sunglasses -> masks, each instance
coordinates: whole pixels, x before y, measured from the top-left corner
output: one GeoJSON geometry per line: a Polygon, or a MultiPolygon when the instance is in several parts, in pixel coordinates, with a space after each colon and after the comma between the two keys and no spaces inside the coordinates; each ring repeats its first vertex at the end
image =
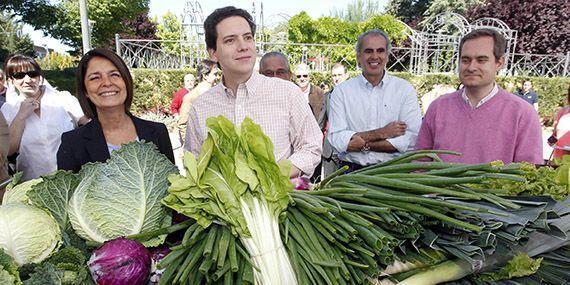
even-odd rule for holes
{"type": "Polygon", "coordinates": [[[301,75],[296,75],[297,78],[308,78],[309,75],[308,74],[305,74],[301,75]]]}
{"type": "Polygon", "coordinates": [[[15,79],[23,79],[27,74],[30,78],[34,78],[40,76],[40,74],[39,72],[34,70],[35,71],[21,72],[15,72],[11,77],[15,79]]]}

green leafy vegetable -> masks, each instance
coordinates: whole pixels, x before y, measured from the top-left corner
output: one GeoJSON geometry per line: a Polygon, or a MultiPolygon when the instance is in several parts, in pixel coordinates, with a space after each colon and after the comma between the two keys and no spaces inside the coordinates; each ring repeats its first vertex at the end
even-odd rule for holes
{"type": "MultiPolygon", "coordinates": [[[[29,190],[31,190],[33,186],[42,182],[42,178],[39,178],[31,180],[18,184],[10,184],[6,189],[3,199],[3,204],[16,203],[29,203],[29,199],[27,194],[29,190]]],[[[12,181],[18,181],[18,178],[14,178],[16,179],[12,181]]],[[[20,175],[21,177],[21,172],[20,175]]]]}
{"type": "Polygon", "coordinates": [[[45,211],[29,205],[15,203],[0,206],[0,248],[4,249],[8,255],[12,256],[19,266],[29,263],[39,263],[51,255],[61,245],[61,232],[59,227],[55,220],[45,211]]]}
{"type": "MultiPolygon", "coordinates": [[[[84,165],[79,174],[79,183],[69,202],[69,218],[74,229],[78,235],[87,240],[101,243],[114,238],[155,230],[170,225],[171,218],[166,208],[162,207],[160,201],[167,193],[168,184],[167,179],[168,175],[177,171],[176,167],[163,155],[158,152],[154,144],[148,143],[133,142],[125,145],[119,150],[112,153],[111,158],[105,163],[91,163],[84,165]]],[[[165,235],[145,242],[145,246],[157,246],[164,241],[165,235]]]]}
{"type": "Polygon", "coordinates": [[[21,282],[18,271],[18,266],[12,257],[6,253],[4,251],[1,247],[0,249],[0,284],[11,285],[16,285],[21,284],[21,282]]]}
{"type": "Polygon", "coordinates": [[[541,258],[533,259],[525,253],[519,253],[512,258],[506,265],[496,272],[493,272],[481,275],[481,280],[491,281],[495,281],[514,278],[515,277],[519,277],[528,276],[535,273],[540,267],[541,263],[543,259],[541,258]]]}

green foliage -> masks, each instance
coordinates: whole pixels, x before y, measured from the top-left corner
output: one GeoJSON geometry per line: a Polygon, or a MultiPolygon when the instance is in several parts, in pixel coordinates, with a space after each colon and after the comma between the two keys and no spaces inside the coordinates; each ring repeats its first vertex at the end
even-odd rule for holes
{"type": "Polygon", "coordinates": [[[507,264],[498,271],[483,274],[480,276],[482,280],[491,281],[507,280],[512,278],[519,277],[528,276],[534,274],[540,267],[543,258],[533,259],[526,253],[519,253],[509,260],[507,264]]]}
{"type": "Polygon", "coordinates": [[[380,13],[379,1],[363,0],[354,0],[353,2],[348,4],[345,9],[333,9],[330,13],[331,17],[342,19],[346,21],[353,22],[361,22],[366,20],[372,16],[380,13]]]}
{"type": "MultiPolygon", "coordinates": [[[[25,0],[14,0],[13,3],[6,4],[0,3],[0,7],[7,9],[13,9],[14,13],[21,16],[23,21],[31,25],[37,29],[42,30],[79,51],[82,44],[81,31],[79,1],[75,0],[48,1],[44,0],[39,1],[25,0]]],[[[113,43],[115,34],[120,33],[126,29],[122,22],[125,20],[136,20],[139,15],[148,13],[149,9],[149,0],[125,0],[121,1],[109,0],[90,0],[88,4],[89,19],[93,21],[92,38],[92,45],[95,47],[104,47],[109,46],[113,43]]]]}
{"type": "Polygon", "coordinates": [[[137,69],[133,71],[135,95],[134,93],[133,103],[131,107],[131,111],[137,114],[147,111],[168,113],[169,106],[172,101],[173,94],[178,90],[183,87],[183,78],[185,74],[190,73],[195,74],[194,70],[163,70],[137,69]]]}
{"type": "Polygon", "coordinates": [[[65,68],[69,68],[76,67],[78,63],[78,58],[66,54],[62,54],[55,52],[49,52],[48,55],[38,61],[43,70],[64,70],[65,68]]]}
{"type": "Polygon", "coordinates": [[[387,5],[386,9],[386,13],[393,15],[399,19],[406,23],[412,27],[414,27],[423,19],[423,15],[425,11],[429,8],[431,0],[391,0],[387,5]]]}
{"type": "MultiPolygon", "coordinates": [[[[323,17],[313,20],[306,12],[302,12],[292,17],[289,21],[288,38],[290,42],[298,43],[321,44],[326,44],[355,45],[358,37],[361,33],[371,29],[380,29],[385,31],[396,45],[400,44],[407,38],[405,34],[407,28],[390,15],[372,15],[363,22],[353,22],[331,17],[323,17]]],[[[352,62],[356,62],[356,56],[353,47],[343,47],[334,48],[330,54],[330,58],[323,59],[331,63],[343,61],[352,62]]],[[[324,53],[325,48],[318,46],[310,46],[305,52],[301,46],[297,46],[287,45],[285,53],[298,57],[305,53],[308,58],[315,58],[324,53]]],[[[298,62],[301,58],[292,58],[292,62],[298,62]]]]}
{"type": "MultiPolygon", "coordinates": [[[[176,41],[180,40],[180,34],[181,22],[175,14],[168,11],[159,21],[156,17],[153,21],[158,23],[156,36],[161,40],[169,40],[176,41]]],[[[178,42],[162,42],[163,50],[168,53],[179,54],[180,52],[180,46],[178,42]]]]}
{"type": "Polygon", "coordinates": [[[13,16],[4,12],[0,12],[0,62],[4,62],[8,55],[15,53],[19,53],[28,55],[33,56],[34,54],[33,47],[33,43],[28,35],[18,36],[19,30],[20,32],[22,28],[22,24],[14,21],[13,16]]]}

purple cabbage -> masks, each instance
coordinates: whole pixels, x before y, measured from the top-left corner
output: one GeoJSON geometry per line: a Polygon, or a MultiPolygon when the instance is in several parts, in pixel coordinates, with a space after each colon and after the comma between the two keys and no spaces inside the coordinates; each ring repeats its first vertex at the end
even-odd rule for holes
{"type": "Polygon", "coordinates": [[[294,186],[295,190],[309,190],[310,188],[310,182],[308,178],[304,177],[298,177],[296,178],[289,179],[292,181],[290,182],[294,184],[294,186]]]}
{"type": "Polygon", "coordinates": [[[123,238],[118,238],[106,242],[100,247],[93,252],[87,264],[91,273],[91,275],[96,284],[101,285],[142,285],[146,284],[150,274],[151,264],[151,254],[142,244],[136,241],[123,238]]]}

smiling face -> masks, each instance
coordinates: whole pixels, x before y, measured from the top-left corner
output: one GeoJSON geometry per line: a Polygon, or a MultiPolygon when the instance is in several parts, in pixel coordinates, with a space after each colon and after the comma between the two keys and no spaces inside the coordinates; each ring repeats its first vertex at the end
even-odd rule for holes
{"type": "Polygon", "coordinates": [[[362,39],[361,49],[357,55],[358,62],[362,69],[363,75],[370,81],[377,81],[373,79],[381,80],[384,74],[384,70],[388,57],[388,53],[387,40],[382,36],[374,34],[371,34],[362,39]]]}
{"type": "Polygon", "coordinates": [[[88,63],[84,79],[87,98],[96,106],[97,110],[118,108],[125,109],[125,101],[127,97],[127,91],[125,82],[116,66],[109,60],[103,57],[97,57],[92,58],[88,63]]]}
{"type": "Polygon", "coordinates": [[[248,23],[244,18],[237,16],[233,16],[223,20],[217,24],[216,29],[217,33],[216,50],[208,49],[211,59],[219,63],[225,77],[242,77],[251,75],[256,58],[254,36],[248,23]]]}
{"type": "Polygon", "coordinates": [[[504,66],[504,57],[496,59],[493,53],[494,42],[492,37],[485,36],[472,39],[465,42],[462,48],[460,58],[459,75],[461,83],[468,88],[481,88],[488,87],[494,84],[496,73],[504,66]]]}

